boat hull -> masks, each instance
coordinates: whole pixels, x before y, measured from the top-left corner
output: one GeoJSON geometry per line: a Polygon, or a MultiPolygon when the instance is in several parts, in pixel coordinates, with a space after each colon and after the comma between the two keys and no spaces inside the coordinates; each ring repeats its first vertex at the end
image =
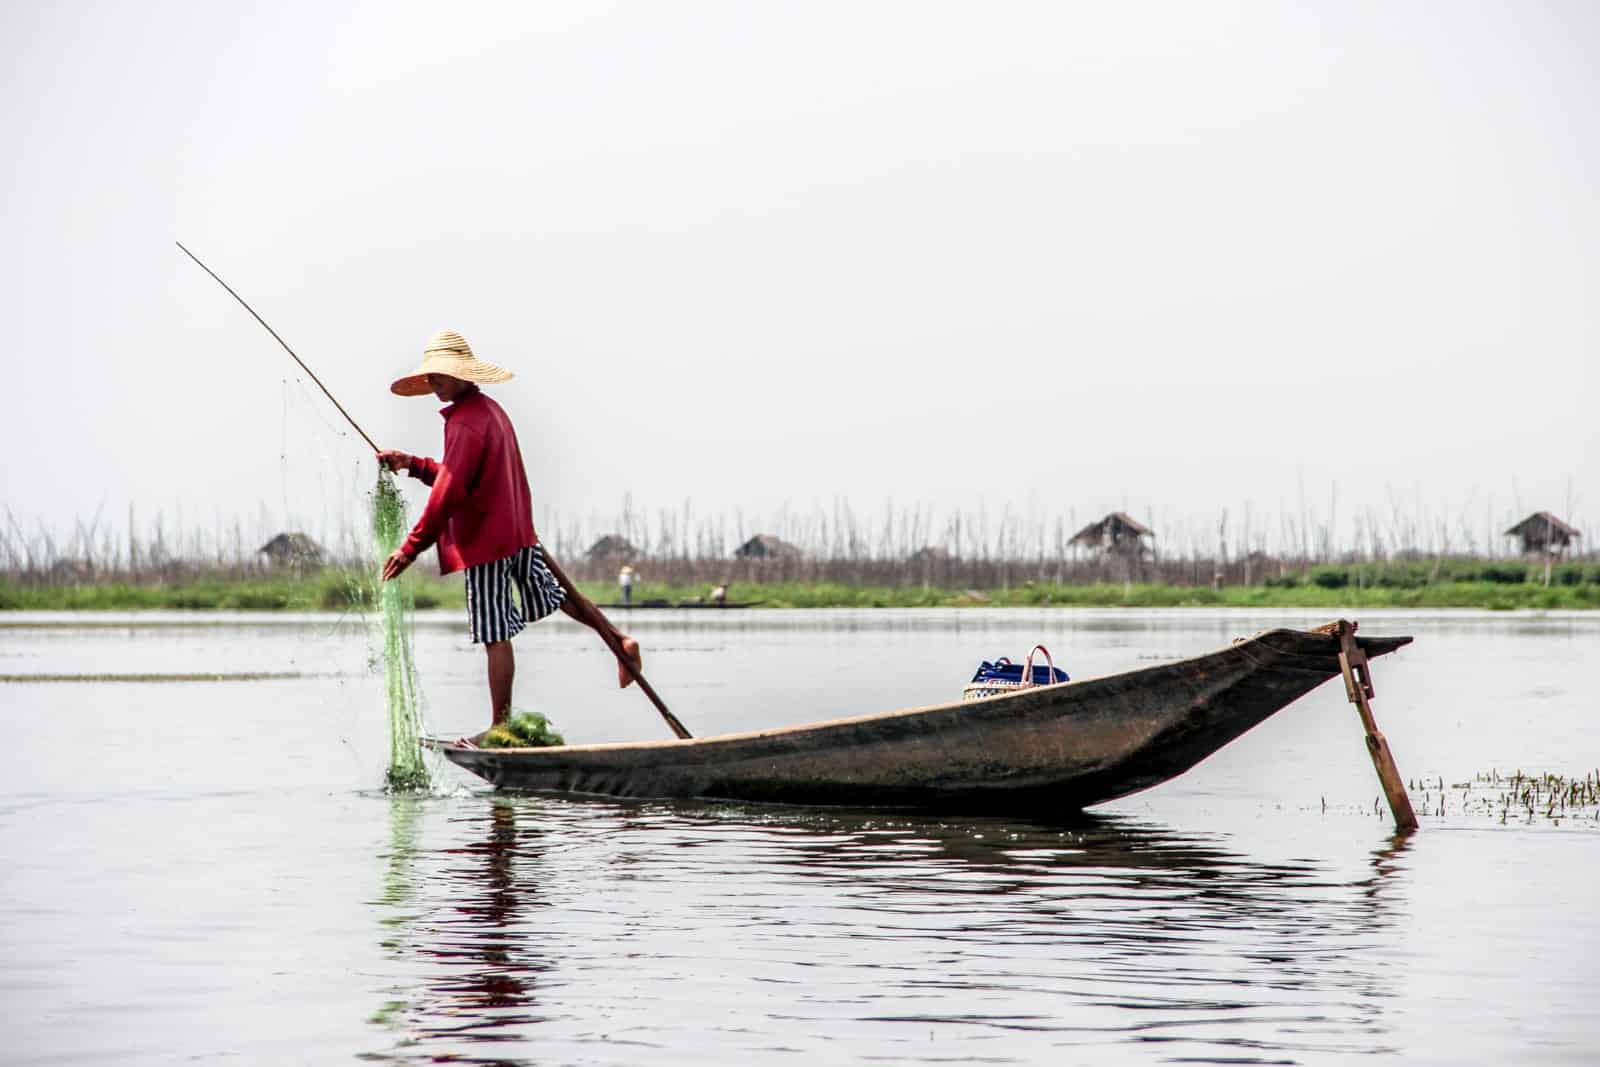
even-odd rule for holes
{"type": "MultiPolygon", "coordinates": [[[[1069,812],[1138,792],[1177,776],[1310,690],[1340,674],[1337,639],[1322,633],[1274,629],[1207,655],[1092,679],[1026,689],[1014,694],[787,728],[696,739],[532,749],[483,749],[438,745],[449,760],[502,788],[646,798],[707,798],[814,805],[886,806],[970,810],[1027,810],[1040,814],[1069,812]]],[[[1369,657],[1381,656],[1411,640],[1401,637],[1358,639],[1369,657]]]]}

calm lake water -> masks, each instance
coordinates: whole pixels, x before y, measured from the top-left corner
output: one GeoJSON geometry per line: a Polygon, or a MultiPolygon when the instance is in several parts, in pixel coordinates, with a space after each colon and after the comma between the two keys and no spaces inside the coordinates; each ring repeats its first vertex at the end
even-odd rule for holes
{"type": "MultiPolygon", "coordinates": [[[[731,1063],[1320,1063],[1380,1057],[1411,1063],[1596,1063],[1600,1035],[1592,1001],[1600,941],[1600,829],[1592,808],[1561,818],[1498,808],[1476,774],[1522,770],[1584,776],[1600,765],[1600,616],[1365,612],[1364,632],[1415,634],[1416,645],[1374,663],[1377,715],[1424,816],[1421,833],[1395,840],[1353,711],[1336,682],[1315,691],[1176,781],[1075,818],[1042,811],[1036,821],[687,803],[620,802],[497,794],[445,765],[432,796],[388,797],[380,790],[387,746],[381,687],[361,618],[0,615],[0,710],[14,749],[0,787],[0,1062],[142,1064],[180,1061],[543,1064],[731,1063]]],[[[936,702],[956,695],[978,661],[1045,643],[1076,678],[1208,651],[1262,628],[1326,621],[1307,612],[1166,611],[664,612],[630,619],[655,686],[697,735],[936,702]]],[[[620,691],[599,641],[561,618],[519,637],[518,706],[545,711],[574,743],[667,736],[642,695],[620,691]]],[[[481,660],[449,613],[419,620],[416,643],[431,730],[453,736],[477,731],[488,719],[481,660]]]]}

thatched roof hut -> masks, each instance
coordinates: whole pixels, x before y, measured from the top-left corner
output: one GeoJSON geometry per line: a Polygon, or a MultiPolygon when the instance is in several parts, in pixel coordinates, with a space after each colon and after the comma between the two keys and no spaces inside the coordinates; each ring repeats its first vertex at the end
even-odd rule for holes
{"type": "Polygon", "coordinates": [[[280,532],[258,550],[258,554],[265,554],[273,565],[293,565],[297,566],[318,565],[323,561],[323,549],[311,538],[302,532],[280,532]]]}
{"type": "Polygon", "coordinates": [[[799,548],[773,535],[758,534],[739,546],[734,553],[736,559],[799,559],[803,554],[799,548]]]}
{"type": "Polygon", "coordinates": [[[1539,554],[1564,555],[1573,540],[1581,536],[1579,531],[1547,511],[1540,511],[1529,516],[1505,532],[1505,536],[1518,537],[1524,554],[1539,554]]]}
{"type": "Polygon", "coordinates": [[[77,585],[92,581],[95,571],[94,563],[85,559],[63,558],[51,564],[48,571],[50,580],[53,584],[66,584],[77,585]]]}
{"type": "Polygon", "coordinates": [[[1143,538],[1155,536],[1152,531],[1123,512],[1113,512],[1101,519],[1086,526],[1075,534],[1068,543],[1072,546],[1103,550],[1108,553],[1131,555],[1140,555],[1147,549],[1143,538]]]}
{"type": "Polygon", "coordinates": [[[630,560],[638,557],[638,549],[620,535],[608,534],[598,539],[587,551],[586,556],[591,561],[611,561],[630,560]]]}
{"type": "Polygon", "coordinates": [[[941,546],[928,545],[921,548],[910,554],[907,558],[907,562],[913,564],[937,564],[955,562],[955,556],[947,549],[941,546]]]}

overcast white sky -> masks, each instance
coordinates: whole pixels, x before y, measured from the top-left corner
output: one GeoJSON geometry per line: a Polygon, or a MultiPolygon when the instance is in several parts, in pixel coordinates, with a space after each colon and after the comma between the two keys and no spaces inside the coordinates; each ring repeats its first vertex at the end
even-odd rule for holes
{"type": "Polygon", "coordinates": [[[1336,484],[1341,518],[1401,501],[1441,518],[1543,508],[1600,516],[1600,206],[1600,9],[1590,2],[1521,3],[796,4],[5,4],[0,134],[10,148],[1,292],[15,376],[1,435],[5,505],[25,524],[162,512],[209,525],[239,515],[308,526],[358,502],[369,476],[361,444],[287,377],[292,366],[266,333],[172,245],[181,238],[258,308],[382,445],[438,454],[437,405],[387,393],[435,329],[448,326],[519,377],[494,391],[517,421],[540,517],[614,514],[626,492],[637,506],[759,517],[844,500],[870,515],[895,504],[1094,515],[1117,507],[1168,524],[1213,525],[1222,507],[1273,515],[1307,495],[1322,514],[1336,484]]]}

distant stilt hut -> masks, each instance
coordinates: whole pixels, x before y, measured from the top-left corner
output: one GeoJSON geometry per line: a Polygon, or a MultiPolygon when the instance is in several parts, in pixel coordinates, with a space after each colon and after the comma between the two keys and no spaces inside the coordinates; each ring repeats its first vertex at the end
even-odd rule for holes
{"type": "Polygon", "coordinates": [[[66,558],[57,560],[50,565],[48,574],[52,585],[78,585],[92,581],[96,569],[90,560],[66,558]]]}
{"type": "Polygon", "coordinates": [[[924,588],[929,588],[935,581],[943,584],[950,581],[954,572],[958,569],[958,561],[953,552],[941,546],[929,545],[912,552],[906,559],[907,564],[920,579],[924,588]]]}
{"type": "Polygon", "coordinates": [[[1142,558],[1149,550],[1144,538],[1155,536],[1152,531],[1123,512],[1113,512],[1101,519],[1086,526],[1075,534],[1068,542],[1069,546],[1097,549],[1107,554],[1133,559],[1142,558]]]}
{"type": "Polygon", "coordinates": [[[799,548],[773,535],[758,534],[739,546],[734,552],[735,558],[750,560],[769,560],[799,559],[804,555],[799,548]]]}
{"type": "Polygon", "coordinates": [[[322,565],[324,556],[322,548],[311,538],[302,532],[282,532],[275,536],[259,549],[257,553],[266,555],[269,562],[276,566],[313,567],[322,565]]]}
{"type": "Polygon", "coordinates": [[[637,548],[620,535],[608,534],[598,539],[587,551],[586,556],[591,562],[615,562],[632,560],[638,557],[637,548]]]}
{"type": "Polygon", "coordinates": [[[1529,516],[1505,532],[1505,536],[1519,538],[1523,555],[1547,557],[1564,557],[1574,539],[1582,536],[1579,531],[1547,511],[1540,511],[1529,516]]]}

